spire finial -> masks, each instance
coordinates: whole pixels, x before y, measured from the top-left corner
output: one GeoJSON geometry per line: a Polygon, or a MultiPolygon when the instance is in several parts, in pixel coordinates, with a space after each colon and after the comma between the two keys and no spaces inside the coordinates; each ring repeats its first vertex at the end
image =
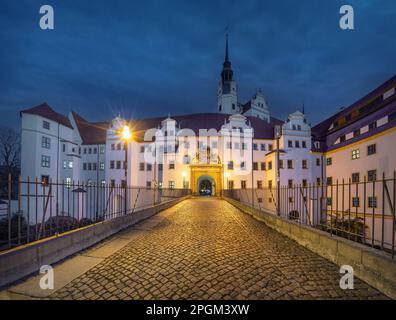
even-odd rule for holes
{"type": "Polygon", "coordinates": [[[225,33],[226,42],[225,55],[225,61],[229,61],[229,50],[228,39],[229,35],[228,32],[228,28],[227,26],[225,33]]]}

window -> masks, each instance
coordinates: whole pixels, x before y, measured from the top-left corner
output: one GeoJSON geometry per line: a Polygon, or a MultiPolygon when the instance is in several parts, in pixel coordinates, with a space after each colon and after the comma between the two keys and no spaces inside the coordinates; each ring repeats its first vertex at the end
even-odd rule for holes
{"type": "Polygon", "coordinates": [[[330,186],[334,183],[333,182],[332,177],[327,177],[326,182],[327,185],[330,186]]]}
{"type": "Polygon", "coordinates": [[[319,177],[317,177],[316,180],[317,185],[320,185],[321,183],[321,178],[319,177]]]}
{"type": "Polygon", "coordinates": [[[88,154],[92,154],[92,148],[88,148],[88,154]]]}
{"type": "Polygon", "coordinates": [[[146,170],[148,171],[152,171],[152,164],[149,164],[149,162],[146,166],[146,170]]]}
{"type": "Polygon", "coordinates": [[[83,169],[84,171],[87,170],[87,163],[83,163],[83,169]]]}
{"type": "Polygon", "coordinates": [[[111,179],[110,184],[110,185],[113,189],[115,186],[115,180],[113,179],[111,179]]]}
{"type": "Polygon", "coordinates": [[[326,165],[328,166],[332,165],[332,158],[330,157],[326,159],[326,165]]]}
{"type": "Polygon", "coordinates": [[[45,168],[50,168],[50,156],[48,156],[42,155],[41,158],[41,166],[45,168]]]}
{"type": "Polygon", "coordinates": [[[151,188],[151,181],[146,181],[146,186],[147,188],[151,188]]]}
{"type": "Polygon", "coordinates": [[[352,160],[355,160],[360,158],[360,153],[359,149],[352,150],[352,154],[351,152],[352,158],[351,156],[352,160]]]}
{"type": "Polygon", "coordinates": [[[288,147],[291,148],[293,147],[293,141],[289,140],[288,141],[288,147]]]}
{"type": "Polygon", "coordinates": [[[268,170],[272,170],[272,161],[269,161],[268,164],[268,170]]]}
{"type": "Polygon", "coordinates": [[[297,127],[298,131],[301,131],[301,125],[298,125],[297,127]]]}
{"type": "MultiPolygon", "coordinates": [[[[111,144],[111,150],[115,150],[115,144],[111,144]]],[[[86,149],[84,149],[84,153],[86,153],[86,149]]]]}
{"type": "Polygon", "coordinates": [[[189,164],[190,163],[190,159],[189,155],[184,155],[183,159],[183,163],[185,164],[189,164]]]}
{"type": "Polygon", "coordinates": [[[293,160],[287,160],[287,163],[288,169],[293,169],[293,160]]]}
{"type": "Polygon", "coordinates": [[[241,170],[246,170],[246,161],[245,163],[244,161],[240,163],[240,166],[241,170]]]}
{"type": "Polygon", "coordinates": [[[227,149],[232,149],[232,143],[231,142],[227,142],[226,147],[227,145],[227,149]]]}
{"type": "Polygon", "coordinates": [[[376,181],[377,179],[377,171],[375,170],[369,170],[367,175],[368,177],[368,181],[373,182],[371,181],[376,181]]]}
{"type": "Polygon", "coordinates": [[[144,153],[145,151],[145,146],[140,146],[140,153],[144,153]]]}
{"type": "Polygon", "coordinates": [[[303,179],[302,181],[302,185],[303,187],[307,187],[308,184],[306,179],[303,179]]]}
{"type": "Polygon", "coordinates": [[[346,135],[342,135],[340,138],[340,143],[342,143],[346,141],[346,135]]]}
{"type": "Polygon", "coordinates": [[[233,189],[234,187],[234,181],[233,180],[229,180],[228,183],[228,189],[233,189]]]}
{"type": "Polygon", "coordinates": [[[241,146],[242,146],[242,150],[247,150],[247,144],[246,143],[242,143],[241,146]]]}
{"type": "Polygon", "coordinates": [[[234,165],[233,161],[229,161],[227,165],[228,170],[233,170],[234,166],[234,165]]]}
{"type": "Polygon", "coordinates": [[[302,160],[302,169],[308,169],[308,164],[307,160],[302,160]]]}
{"type": "Polygon", "coordinates": [[[352,206],[355,207],[359,207],[360,205],[359,197],[353,197],[352,200],[352,206]]]}
{"type": "Polygon", "coordinates": [[[66,152],[66,144],[62,144],[62,151],[65,152],[66,152]]]}
{"type": "Polygon", "coordinates": [[[367,153],[368,155],[372,155],[376,153],[376,144],[372,144],[371,146],[370,144],[367,148],[367,153]]]}
{"type": "Polygon", "coordinates": [[[43,186],[47,186],[49,183],[49,176],[47,175],[42,175],[41,178],[41,183],[43,186]]]}
{"type": "Polygon", "coordinates": [[[65,178],[65,184],[66,188],[70,188],[72,183],[72,181],[70,177],[66,177],[68,178],[65,178]]]}
{"type": "Polygon", "coordinates": [[[47,120],[46,122],[44,119],[42,125],[43,129],[50,130],[50,124],[47,120]]]}
{"type": "Polygon", "coordinates": [[[48,137],[42,136],[42,147],[46,149],[50,149],[50,138],[48,137]]]}
{"type": "Polygon", "coordinates": [[[263,185],[262,181],[260,180],[258,180],[257,183],[257,189],[262,189],[263,185]]]}
{"type": "Polygon", "coordinates": [[[171,170],[175,169],[175,163],[174,162],[170,162],[169,165],[169,169],[171,170]]]}
{"type": "Polygon", "coordinates": [[[356,137],[360,136],[360,129],[355,130],[353,132],[353,136],[356,137]]]}
{"type": "Polygon", "coordinates": [[[316,158],[316,166],[320,166],[321,163],[320,158],[316,158]]]}
{"type": "Polygon", "coordinates": [[[296,130],[296,125],[293,124],[292,126],[292,130],[296,130]]]}
{"type": "Polygon", "coordinates": [[[279,167],[280,169],[284,169],[284,161],[283,160],[279,160],[279,167]]]}
{"type": "Polygon", "coordinates": [[[87,148],[84,148],[83,151],[84,154],[87,154],[87,148]]]}
{"type": "Polygon", "coordinates": [[[300,144],[299,141],[295,141],[295,146],[296,148],[300,148],[300,144]]]}
{"type": "Polygon", "coordinates": [[[97,148],[95,148],[97,147],[93,148],[93,153],[96,154],[97,154],[97,148]]]}
{"type": "Polygon", "coordinates": [[[69,161],[68,162],[68,166],[69,168],[73,168],[73,161],[71,160],[69,161]]]}
{"type": "Polygon", "coordinates": [[[332,198],[331,197],[327,197],[326,200],[327,207],[328,206],[332,206],[332,198]]]}
{"type": "Polygon", "coordinates": [[[261,144],[260,146],[260,150],[262,151],[266,151],[266,145],[265,144],[261,144]]]}
{"type": "Polygon", "coordinates": [[[168,186],[170,189],[174,189],[175,187],[175,182],[173,181],[168,181],[168,186]]]}
{"type": "Polygon", "coordinates": [[[67,160],[64,160],[63,163],[63,168],[66,169],[67,167],[67,160]]]}
{"type": "Polygon", "coordinates": [[[258,149],[258,147],[257,143],[254,143],[253,146],[253,150],[257,151],[258,149]]]}
{"type": "Polygon", "coordinates": [[[369,198],[368,196],[368,207],[371,208],[376,208],[377,206],[377,197],[370,196],[369,198]]]}
{"type": "Polygon", "coordinates": [[[273,146],[274,145],[270,144],[268,146],[269,151],[272,151],[273,150],[273,146]]]}
{"type": "Polygon", "coordinates": [[[145,169],[145,164],[146,163],[142,162],[140,163],[139,164],[139,171],[144,171],[145,169]]]}
{"type": "Polygon", "coordinates": [[[163,164],[158,164],[158,171],[163,171],[163,164]]]}
{"type": "Polygon", "coordinates": [[[290,179],[288,181],[288,187],[291,188],[293,187],[293,181],[294,180],[290,179]]]}
{"type": "Polygon", "coordinates": [[[106,185],[106,181],[105,180],[101,180],[101,184],[100,182],[101,187],[105,187],[106,185]]]}
{"type": "Polygon", "coordinates": [[[258,163],[257,162],[253,162],[253,170],[257,171],[258,169],[258,163]]]}
{"type": "Polygon", "coordinates": [[[272,189],[272,180],[269,180],[268,183],[268,188],[271,189],[272,189]]]}
{"type": "Polygon", "coordinates": [[[377,122],[373,122],[369,124],[369,131],[372,131],[376,129],[377,127],[377,122]]]}
{"type": "Polygon", "coordinates": [[[117,146],[117,150],[121,150],[121,143],[118,143],[117,146]]]}
{"type": "Polygon", "coordinates": [[[103,171],[105,169],[105,165],[104,162],[100,162],[100,165],[99,166],[101,171],[103,171]]]}
{"type": "Polygon", "coordinates": [[[105,152],[105,147],[104,146],[100,146],[99,149],[100,154],[104,154],[105,152]]]}
{"type": "Polygon", "coordinates": [[[352,173],[352,183],[359,183],[360,179],[360,175],[359,172],[354,172],[356,173],[352,173]]]}
{"type": "Polygon", "coordinates": [[[110,169],[114,169],[115,168],[115,164],[114,160],[111,160],[110,163],[110,169]]]}
{"type": "Polygon", "coordinates": [[[92,163],[88,163],[88,171],[91,171],[92,169],[92,163]]]}
{"type": "Polygon", "coordinates": [[[307,148],[307,146],[306,141],[302,141],[302,148],[307,148]]]}
{"type": "Polygon", "coordinates": [[[266,163],[265,162],[261,162],[261,170],[264,171],[266,170],[266,163]]]}
{"type": "Polygon", "coordinates": [[[93,171],[97,171],[97,163],[92,163],[92,169],[93,171]]]}
{"type": "Polygon", "coordinates": [[[241,180],[241,189],[246,189],[246,180],[241,180]]]}
{"type": "Polygon", "coordinates": [[[116,161],[116,167],[117,169],[121,169],[121,161],[116,161]]]}

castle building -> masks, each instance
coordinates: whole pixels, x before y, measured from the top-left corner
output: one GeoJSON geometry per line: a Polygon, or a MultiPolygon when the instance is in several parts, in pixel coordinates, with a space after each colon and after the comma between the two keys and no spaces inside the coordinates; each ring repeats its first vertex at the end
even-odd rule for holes
{"type": "MultiPolygon", "coordinates": [[[[257,190],[248,194],[264,207],[275,212],[278,200],[273,191],[275,186],[294,186],[333,185],[349,182],[374,181],[383,175],[392,175],[396,167],[396,157],[393,145],[396,140],[396,75],[352,105],[339,111],[329,118],[311,128],[302,111],[292,112],[285,121],[273,117],[265,97],[261,91],[257,92],[251,100],[243,104],[238,101],[237,85],[231,65],[227,35],[224,61],[219,86],[216,112],[141,119],[123,119],[119,117],[105,122],[90,122],[75,112],[70,112],[67,116],[57,112],[46,103],[21,111],[22,131],[21,174],[22,180],[55,181],[67,184],[82,183],[88,186],[127,185],[148,188],[191,189],[192,193],[198,194],[206,190],[212,195],[221,195],[222,190],[236,189],[257,190]],[[120,130],[126,125],[130,126],[133,136],[126,148],[120,137],[120,130]],[[128,159],[125,163],[125,151],[128,159]]],[[[370,207],[380,214],[382,209],[377,184],[370,197],[358,195],[343,205],[347,207],[351,204],[370,207]]],[[[327,191],[319,196],[325,199],[325,207],[342,206],[327,191]]]]}

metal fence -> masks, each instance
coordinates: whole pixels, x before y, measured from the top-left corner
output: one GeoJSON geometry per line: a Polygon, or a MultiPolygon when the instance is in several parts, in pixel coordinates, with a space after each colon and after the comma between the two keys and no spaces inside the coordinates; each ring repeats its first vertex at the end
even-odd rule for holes
{"type": "Polygon", "coordinates": [[[28,178],[24,180],[13,180],[10,174],[7,180],[0,181],[0,251],[38,240],[92,224],[125,215],[133,214],[143,209],[191,194],[189,189],[179,189],[151,188],[106,184],[69,183],[61,182],[32,180],[28,178]]]}
{"type": "Polygon", "coordinates": [[[341,180],[329,185],[308,184],[304,185],[294,185],[257,189],[240,189],[224,190],[223,195],[260,210],[277,215],[284,219],[289,220],[325,231],[333,235],[340,236],[372,247],[389,253],[394,259],[395,253],[396,220],[395,215],[396,191],[396,171],[391,178],[385,178],[384,174],[381,179],[370,179],[369,182],[365,176],[363,181],[341,180]]]}

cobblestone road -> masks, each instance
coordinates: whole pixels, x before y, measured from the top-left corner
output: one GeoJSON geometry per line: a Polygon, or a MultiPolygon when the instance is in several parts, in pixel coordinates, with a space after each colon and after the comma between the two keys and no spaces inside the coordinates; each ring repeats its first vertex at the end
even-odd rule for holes
{"type": "Polygon", "coordinates": [[[187,200],[161,213],[162,221],[152,228],[144,232],[134,240],[96,266],[55,293],[51,298],[62,299],[299,299],[384,298],[379,292],[355,278],[355,290],[344,291],[339,288],[339,268],[289,239],[241,212],[223,200],[204,198],[187,200]]]}

